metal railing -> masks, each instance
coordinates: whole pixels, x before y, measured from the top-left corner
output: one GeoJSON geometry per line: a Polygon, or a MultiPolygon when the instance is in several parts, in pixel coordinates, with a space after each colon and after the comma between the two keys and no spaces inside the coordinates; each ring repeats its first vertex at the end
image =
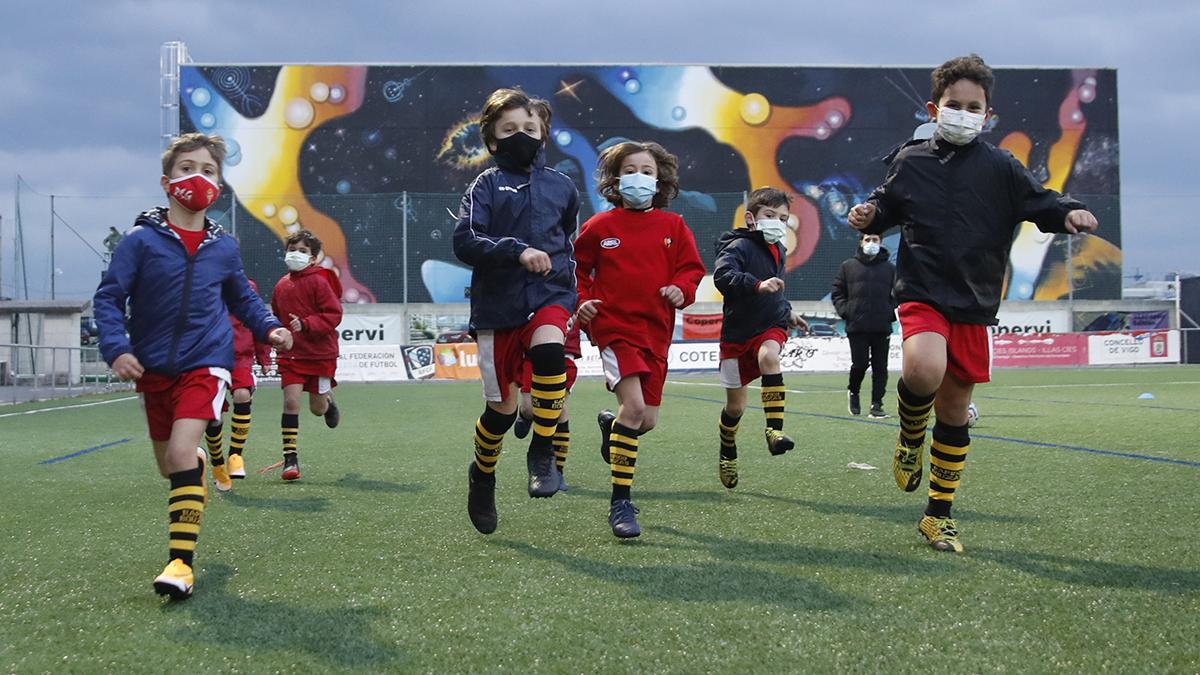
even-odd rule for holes
{"type": "Polygon", "coordinates": [[[0,404],[65,398],[85,394],[132,390],[132,384],[119,381],[94,346],[69,347],[10,343],[0,343],[0,404]]]}

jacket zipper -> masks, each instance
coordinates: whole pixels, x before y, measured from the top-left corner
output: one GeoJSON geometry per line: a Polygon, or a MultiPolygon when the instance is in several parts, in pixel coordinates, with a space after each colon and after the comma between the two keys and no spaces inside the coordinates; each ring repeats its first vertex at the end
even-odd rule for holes
{"type": "Polygon", "coordinates": [[[175,366],[178,347],[187,323],[190,298],[195,260],[201,249],[207,241],[207,236],[205,241],[202,241],[195,254],[188,255],[186,247],[181,240],[180,245],[184,248],[186,263],[184,283],[180,312],[172,339],[167,371],[173,375],[177,375],[175,366]]]}

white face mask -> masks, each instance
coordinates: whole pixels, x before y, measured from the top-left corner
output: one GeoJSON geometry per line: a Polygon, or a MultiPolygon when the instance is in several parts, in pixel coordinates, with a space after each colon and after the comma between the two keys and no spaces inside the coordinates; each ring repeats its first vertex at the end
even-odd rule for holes
{"type": "Polygon", "coordinates": [[[869,256],[875,256],[880,252],[881,246],[880,242],[865,242],[862,246],[863,253],[869,256]]]}
{"type": "Polygon", "coordinates": [[[619,191],[625,204],[631,209],[643,209],[650,205],[657,190],[657,178],[638,172],[640,173],[622,174],[619,179],[619,191]]]}
{"type": "Polygon", "coordinates": [[[782,220],[776,219],[762,219],[756,221],[756,229],[762,233],[765,240],[768,244],[774,244],[780,241],[785,237],[787,230],[787,225],[782,220]]]}
{"type": "Polygon", "coordinates": [[[943,107],[938,110],[937,123],[937,130],[942,137],[949,142],[958,145],[964,145],[975,139],[982,131],[986,115],[943,107]]]}
{"type": "Polygon", "coordinates": [[[307,267],[311,261],[311,256],[301,251],[289,251],[285,254],[284,261],[290,271],[299,271],[307,267]]]}

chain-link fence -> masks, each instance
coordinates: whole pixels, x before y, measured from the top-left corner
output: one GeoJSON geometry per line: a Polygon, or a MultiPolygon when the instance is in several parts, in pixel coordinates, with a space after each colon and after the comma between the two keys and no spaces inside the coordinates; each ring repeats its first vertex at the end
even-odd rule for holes
{"type": "Polygon", "coordinates": [[[62,347],[0,342],[0,403],[14,403],[56,399],[83,394],[132,390],[132,384],[117,381],[96,347],[62,347]]]}

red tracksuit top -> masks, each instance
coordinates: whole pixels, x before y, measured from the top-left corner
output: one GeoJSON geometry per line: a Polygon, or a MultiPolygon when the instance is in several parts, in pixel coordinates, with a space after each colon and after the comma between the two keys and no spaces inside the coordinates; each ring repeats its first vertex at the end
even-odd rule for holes
{"type": "Polygon", "coordinates": [[[285,326],[290,326],[293,313],[303,322],[303,331],[293,333],[294,345],[291,351],[277,353],[278,360],[296,360],[307,361],[336,359],[339,354],[337,328],[342,318],[343,310],[339,299],[341,292],[340,283],[333,272],[315,265],[311,265],[302,270],[285,274],[276,284],[271,303],[273,312],[285,326]]]}
{"type": "MultiPolygon", "coordinates": [[[[234,332],[234,368],[252,368],[255,362],[263,366],[270,365],[270,346],[255,340],[250,330],[230,312],[229,317],[234,332]]],[[[252,279],[248,279],[250,287],[257,294],[258,290],[256,284],[252,279]]]]}
{"type": "Polygon", "coordinates": [[[616,341],[623,341],[666,358],[672,339],[676,309],[658,292],[661,287],[674,284],[684,293],[684,308],[694,302],[696,289],[705,272],[693,235],[681,216],[675,213],[656,209],[633,211],[618,207],[590,218],[582,227],[575,244],[579,304],[594,299],[602,300],[597,316],[584,327],[593,342],[601,349],[616,341]]]}

